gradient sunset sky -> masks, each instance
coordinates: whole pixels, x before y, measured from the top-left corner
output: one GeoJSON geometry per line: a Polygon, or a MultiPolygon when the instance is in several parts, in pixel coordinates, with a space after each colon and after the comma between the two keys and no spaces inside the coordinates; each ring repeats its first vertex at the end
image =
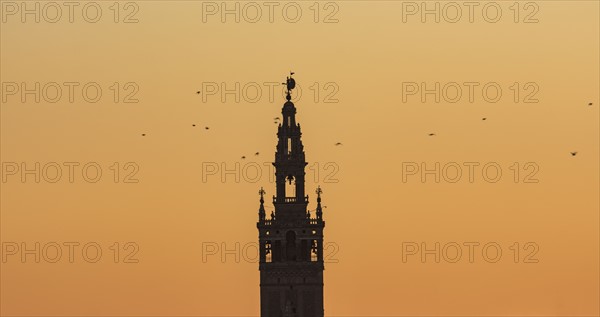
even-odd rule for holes
{"type": "Polygon", "coordinates": [[[421,1],[299,1],[274,5],[271,22],[266,2],[226,2],[228,10],[240,6],[239,24],[232,14],[221,17],[222,2],[170,1],[95,2],[102,13],[93,24],[95,7],[76,0],[71,23],[66,5],[59,1],[63,15],[53,24],[56,9],[45,2],[26,1],[29,9],[40,3],[40,23],[31,15],[21,16],[21,2],[0,1],[1,161],[2,165],[0,232],[3,259],[0,272],[0,314],[4,316],[257,316],[259,312],[259,264],[247,258],[259,237],[256,226],[260,186],[273,196],[275,185],[270,176],[276,141],[276,123],[285,99],[280,84],[292,70],[303,94],[294,96],[308,164],[306,187],[314,210],[316,186],[322,186],[328,261],[324,268],[326,316],[599,316],[599,230],[600,6],[598,1],[495,1],[501,12],[495,23],[494,7],[477,2],[470,22],[466,2],[456,2],[463,12],[457,23],[451,2],[426,1],[429,10],[440,4],[440,22],[433,15],[407,14],[406,10],[421,9],[421,1]],[[412,254],[403,261],[403,242],[427,247],[461,245],[463,254],[457,263],[412,254]],[[22,261],[22,246],[34,248],[36,242],[53,256],[52,242],[62,246],[62,257],[55,263],[26,254],[22,261]],[[22,166],[33,169],[37,161],[53,177],[52,161],[61,166],[62,178],[55,183],[22,173],[22,166]],[[407,175],[406,166],[434,168],[437,162],[448,174],[436,183],[433,176],[407,175]],[[405,95],[414,82],[420,88],[448,87],[436,103],[434,95],[405,95]],[[81,256],[82,246],[95,242],[103,251],[98,263],[90,263],[81,256]],[[490,242],[501,247],[503,256],[493,264],[483,258],[480,249],[490,242]],[[83,165],[101,166],[102,174],[95,184],[81,177],[83,165]],[[482,176],[483,165],[500,166],[502,174],[496,183],[482,176]],[[103,89],[98,101],[90,102],[81,95],[85,84],[103,89]],[[503,93],[495,103],[483,97],[483,86],[501,87],[503,93]],[[70,264],[65,243],[80,243],[70,264]],[[464,243],[479,243],[471,264],[464,243]],[[21,88],[33,89],[40,83],[40,103],[33,94],[22,95],[21,88]],[[68,180],[66,161],[76,163],[73,183],[68,180]],[[239,102],[220,88],[233,89],[240,84],[239,102]],[[467,175],[469,161],[478,164],[472,183],[467,175]],[[462,177],[454,183],[447,180],[455,176],[454,163],[462,167],[462,177]],[[242,260],[220,251],[234,249],[237,242],[242,260]],[[223,168],[233,171],[238,163],[239,183],[231,173],[222,176],[223,168]],[[217,254],[206,254],[206,245],[219,246],[217,254]],[[63,94],[53,104],[55,86],[56,82],[63,94]],[[461,87],[461,98],[453,102],[456,86],[461,87]],[[220,90],[214,95],[205,94],[214,84],[220,90]],[[473,101],[469,100],[468,85],[474,85],[473,101]],[[73,102],[68,99],[69,84],[74,88],[73,102]],[[517,242],[519,253],[515,264],[513,248],[517,242]],[[120,251],[115,264],[114,243],[120,251]],[[219,167],[213,176],[206,168],[219,167]],[[293,24],[297,7],[302,13],[293,24]],[[256,6],[263,14],[256,19],[256,6]]]}

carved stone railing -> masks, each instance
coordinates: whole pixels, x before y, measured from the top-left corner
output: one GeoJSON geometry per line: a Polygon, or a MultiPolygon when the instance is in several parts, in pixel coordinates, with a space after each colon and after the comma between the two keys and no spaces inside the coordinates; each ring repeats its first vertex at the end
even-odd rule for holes
{"type": "MultiPolygon", "coordinates": [[[[301,201],[298,201],[297,197],[284,197],[283,202],[286,203],[298,203],[301,201]]],[[[273,203],[277,203],[281,202],[277,197],[273,197],[273,203]]],[[[308,196],[305,196],[303,200],[304,203],[308,203],[308,196]]]]}

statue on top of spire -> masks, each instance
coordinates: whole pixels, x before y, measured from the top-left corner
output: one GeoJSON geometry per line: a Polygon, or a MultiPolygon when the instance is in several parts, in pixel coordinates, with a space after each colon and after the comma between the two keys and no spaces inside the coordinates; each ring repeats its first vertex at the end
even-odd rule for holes
{"type": "Polygon", "coordinates": [[[292,75],[296,74],[294,72],[290,72],[290,76],[288,77],[287,78],[285,83],[283,83],[281,84],[286,85],[287,89],[286,99],[289,101],[290,99],[291,101],[291,90],[295,88],[295,81],[292,77],[292,75]]]}

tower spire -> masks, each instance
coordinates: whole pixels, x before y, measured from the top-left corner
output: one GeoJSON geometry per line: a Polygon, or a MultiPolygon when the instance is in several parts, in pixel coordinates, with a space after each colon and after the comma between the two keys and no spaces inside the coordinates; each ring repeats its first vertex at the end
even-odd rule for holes
{"type": "Polygon", "coordinates": [[[305,193],[305,168],[307,164],[301,136],[300,124],[296,124],[296,109],[290,95],[296,84],[292,76],[295,74],[291,71],[284,84],[287,89],[286,98],[282,110],[282,122],[278,125],[275,159],[273,163],[275,168],[276,190],[273,200],[273,209],[270,219],[265,219],[264,204],[264,189],[259,190],[261,204],[257,226],[259,233],[259,254],[261,317],[323,317],[323,272],[324,268],[323,245],[323,230],[326,224],[322,217],[321,196],[322,190],[317,187],[317,218],[311,218],[311,213],[308,209],[308,197],[305,193]]]}
{"type": "Polygon", "coordinates": [[[287,89],[286,100],[282,109],[282,123],[278,128],[278,142],[274,165],[276,168],[276,197],[274,203],[285,203],[306,204],[309,196],[305,196],[304,179],[305,181],[305,173],[304,169],[307,164],[305,160],[304,150],[301,138],[301,132],[300,125],[296,123],[296,109],[291,99],[291,91],[295,88],[296,83],[293,77],[294,72],[290,72],[290,76],[286,77],[286,82],[281,84],[285,84],[287,89]],[[296,193],[286,192],[286,182],[290,185],[294,184],[294,188],[289,185],[289,189],[294,189],[296,193]]]}

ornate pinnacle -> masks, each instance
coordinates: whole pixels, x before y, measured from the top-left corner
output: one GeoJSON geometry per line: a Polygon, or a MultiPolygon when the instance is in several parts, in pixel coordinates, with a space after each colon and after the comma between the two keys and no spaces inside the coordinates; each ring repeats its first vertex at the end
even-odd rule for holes
{"type": "Polygon", "coordinates": [[[323,193],[323,192],[319,185],[315,192],[318,196],[317,197],[317,204],[316,213],[317,219],[322,219],[322,214],[321,197],[321,193],[323,193]]]}
{"type": "Polygon", "coordinates": [[[320,196],[321,194],[322,193],[323,193],[322,189],[320,187],[320,185],[319,185],[315,192],[318,195],[317,200],[319,203],[321,200],[320,196]]]}
{"type": "Polygon", "coordinates": [[[262,187],[261,188],[258,193],[259,193],[261,197],[260,200],[259,216],[259,220],[261,221],[265,219],[265,215],[264,200],[263,196],[266,193],[262,187]]]}

